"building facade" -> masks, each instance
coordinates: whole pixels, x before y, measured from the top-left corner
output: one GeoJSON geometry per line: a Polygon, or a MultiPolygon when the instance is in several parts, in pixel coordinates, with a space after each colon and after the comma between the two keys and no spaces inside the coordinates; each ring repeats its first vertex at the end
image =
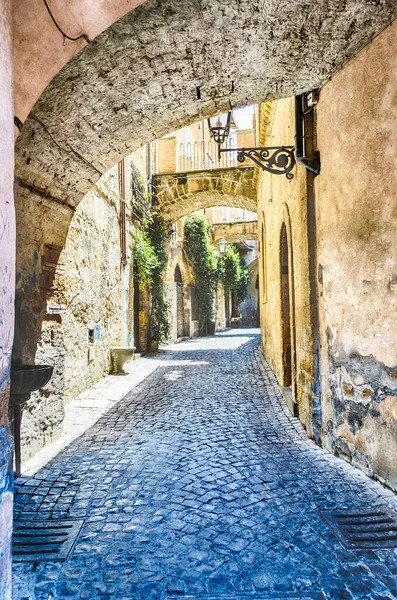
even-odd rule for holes
{"type": "MultiPolygon", "coordinates": [[[[395,23],[363,50],[319,91],[318,103],[307,109],[304,117],[306,156],[312,158],[316,149],[320,152],[321,172],[316,176],[302,166],[295,166],[293,180],[258,172],[260,307],[263,351],[284,390],[292,409],[297,411],[308,432],[328,449],[397,489],[397,430],[396,277],[395,220],[397,201],[394,179],[396,174],[395,119],[396,27],[395,23]]],[[[295,145],[295,104],[293,98],[260,105],[261,145],[295,145]]]]}

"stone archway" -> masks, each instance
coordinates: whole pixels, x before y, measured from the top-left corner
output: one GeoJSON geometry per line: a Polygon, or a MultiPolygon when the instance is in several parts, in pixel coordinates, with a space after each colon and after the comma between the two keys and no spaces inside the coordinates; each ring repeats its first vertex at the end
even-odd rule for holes
{"type": "Polygon", "coordinates": [[[154,186],[156,191],[157,205],[166,220],[175,221],[196,210],[217,206],[233,207],[256,212],[256,190],[253,185],[254,167],[237,167],[161,175],[155,175],[154,180],[154,186]]]}
{"type": "Polygon", "coordinates": [[[76,55],[53,79],[36,103],[17,140],[17,176],[24,188],[32,188],[60,203],[75,206],[98,178],[119,160],[145,143],[201,118],[235,106],[291,95],[320,86],[381,29],[396,13],[395,3],[389,0],[380,7],[371,1],[339,3],[331,10],[327,2],[317,3],[315,12],[310,4],[303,5],[296,0],[285,4],[267,3],[258,7],[258,2],[253,0],[235,6],[224,0],[214,0],[210,3],[149,0],[116,22],[76,55]],[[216,42],[208,43],[209,30],[216,31],[216,42]],[[249,48],[249,54],[242,52],[241,48],[249,48]]]}
{"type": "MultiPolygon", "coordinates": [[[[46,300],[40,281],[45,277],[50,285],[55,252],[59,254],[64,246],[69,224],[78,204],[94,183],[120,159],[145,143],[197,120],[233,106],[291,95],[320,86],[397,12],[395,5],[389,0],[380,8],[366,0],[360,5],[350,0],[338,10],[331,11],[325,1],[313,11],[309,3],[297,11],[294,1],[281,7],[270,4],[259,9],[256,1],[248,0],[242,8],[221,0],[205,3],[149,0],[112,25],[66,64],[52,80],[36,103],[25,122],[16,142],[17,213],[26,220],[26,230],[17,234],[24,239],[24,279],[26,283],[27,319],[32,325],[32,347],[37,333],[41,328],[40,315],[46,300]],[[208,32],[216,21],[217,43],[207,44],[208,32]],[[256,60],[249,61],[242,47],[248,48],[256,60]],[[47,261],[51,266],[50,272],[44,272],[47,261]]],[[[231,190],[226,204],[246,203],[249,195],[231,190]]],[[[219,190],[213,189],[208,201],[208,191],[202,190],[201,204],[213,205],[219,190]]]]}
{"type": "Polygon", "coordinates": [[[234,243],[244,241],[256,240],[258,237],[258,220],[254,221],[240,221],[232,223],[217,223],[211,226],[210,229],[211,242],[215,244],[222,238],[225,238],[228,243],[234,243]]]}

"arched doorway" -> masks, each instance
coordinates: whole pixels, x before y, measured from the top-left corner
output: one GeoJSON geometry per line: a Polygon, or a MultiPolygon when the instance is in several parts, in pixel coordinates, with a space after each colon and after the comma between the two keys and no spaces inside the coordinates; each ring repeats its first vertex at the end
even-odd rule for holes
{"type": "Polygon", "coordinates": [[[179,265],[176,265],[174,273],[174,280],[176,288],[176,305],[177,327],[177,337],[182,337],[184,334],[184,317],[183,294],[183,284],[181,271],[179,265]]]}
{"type": "Polygon", "coordinates": [[[255,286],[257,297],[257,307],[255,321],[255,327],[260,327],[260,299],[259,280],[259,272],[256,277],[255,286]]]}
{"type": "Polygon", "coordinates": [[[291,315],[291,300],[292,296],[290,286],[290,277],[289,254],[287,231],[284,223],[281,228],[280,249],[280,264],[281,286],[281,309],[282,331],[282,382],[284,387],[291,388],[292,384],[292,338],[291,315]]]}

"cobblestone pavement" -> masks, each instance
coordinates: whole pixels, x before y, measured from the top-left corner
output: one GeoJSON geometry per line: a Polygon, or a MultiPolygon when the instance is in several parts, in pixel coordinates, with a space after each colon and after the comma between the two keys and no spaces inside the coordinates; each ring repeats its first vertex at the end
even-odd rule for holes
{"type": "Polygon", "coordinates": [[[395,495],[348,464],[316,446],[306,436],[298,420],[291,416],[276,387],[274,376],[261,357],[257,334],[251,330],[239,330],[171,346],[165,354],[132,363],[135,370],[151,366],[149,375],[77,439],[55,457],[33,477],[21,477],[16,483],[16,517],[27,519],[85,519],[77,542],[65,563],[14,564],[14,599],[44,599],[163,600],[189,597],[198,600],[232,600],[274,598],[378,599],[397,598],[397,550],[355,551],[345,548],[318,514],[318,509],[387,506],[397,507],[395,495]]]}

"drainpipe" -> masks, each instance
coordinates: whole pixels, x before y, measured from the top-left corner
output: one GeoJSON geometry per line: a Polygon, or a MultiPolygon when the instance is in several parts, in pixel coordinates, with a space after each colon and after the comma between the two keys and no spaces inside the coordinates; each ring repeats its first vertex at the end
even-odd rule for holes
{"type": "Polygon", "coordinates": [[[314,190],[314,177],[319,174],[321,169],[319,152],[312,150],[314,124],[308,113],[306,122],[307,128],[307,145],[309,153],[314,157],[310,160],[304,154],[304,124],[303,95],[295,96],[295,115],[296,135],[295,158],[297,163],[306,168],[309,172],[306,179],[306,193],[308,225],[307,229],[309,282],[310,306],[310,315],[313,340],[313,378],[311,399],[312,403],[312,429],[314,440],[321,446],[321,433],[322,425],[321,402],[320,361],[320,341],[319,312],[317,286],[317,246],[316,223],[316,206],[314,190]]]}
{"type": "Polygon", "coordinates": [[[295,139],[295,159],[297,163],[317,175],[320,173],[321,168],[319,151],[315,151],[313,154],[313,159],[309,159],[305,157],[304,148],[304,142],[303,119],[304,115],[303,110],[303,95],[295,96],[295,128],[296,132],[295,139]]]}

